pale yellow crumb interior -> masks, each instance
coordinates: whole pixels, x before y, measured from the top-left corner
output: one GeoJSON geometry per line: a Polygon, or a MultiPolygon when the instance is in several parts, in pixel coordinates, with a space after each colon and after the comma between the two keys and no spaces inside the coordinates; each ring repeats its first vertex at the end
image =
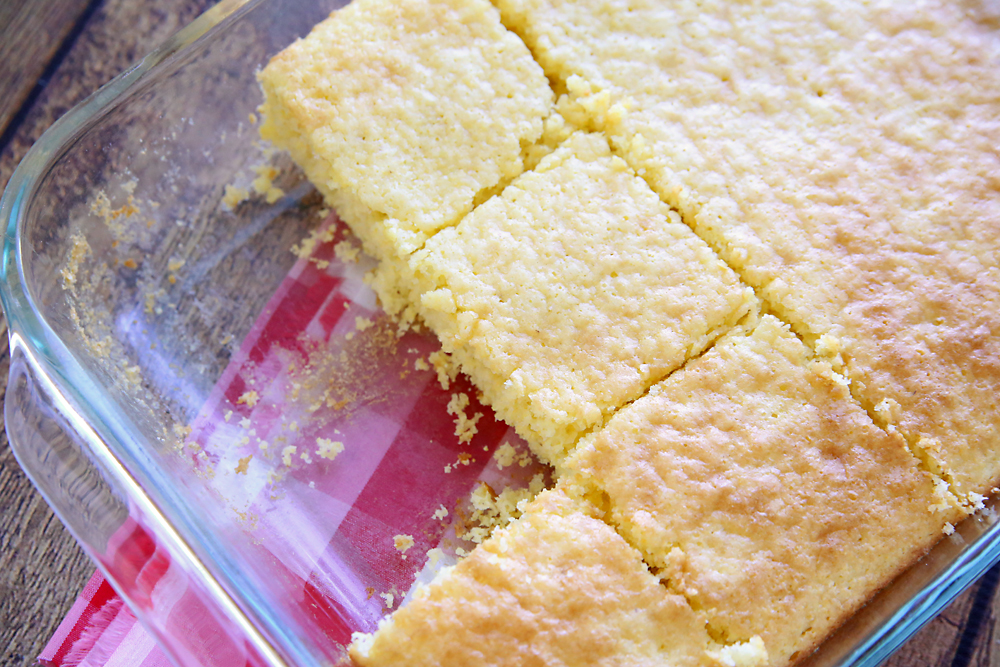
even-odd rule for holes
{"type": "Polygon", "coordinates": [[[601,135],[579,133],[455,226],[437,233],[410,261],[417,280],[421,316],[481,390],[498,415],[514,426],[547,461],[557,464],[582,434],[696,353],[747,313],[753,302],[752,294],[704,242],[697,238],[620,159],[613,156],[601,135]]]}

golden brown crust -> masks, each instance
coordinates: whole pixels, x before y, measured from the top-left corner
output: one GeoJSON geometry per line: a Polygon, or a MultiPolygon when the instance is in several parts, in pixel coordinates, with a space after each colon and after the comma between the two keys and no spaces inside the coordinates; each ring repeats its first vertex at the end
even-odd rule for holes
{"type": "Polygon", "coordinates": [[[523,36],[550,76],[565,83],[578,104],[579,121],[605,129],[623,155],[765,301],[812,344],[823,334],[835,337],[858,394],[869,409],[899,404],[897,427],[953,481],[958,493],[986,492],[1000,476],[1000,413],[994,407],[1000,387],[1000,194],[996,148],[1000,141],[1000,34],[986,11],[951,1],[872,3],[859,0],[771,1],[758,3],[597,0],[497,0],[506,22],[523,36]]]}
{"type": "Polygon", "coordinates": [[[751,333],[735,332],[611,419],[604,429],[584,441],[565,466],[579,471],[610,497],[610,517],[629,541],[699,610],[704,610],[717,637],[739,642],[760,634],[775,665],[811,648],[903,567],[907,566],[940,538],[944,524],[963,515],[954,499],[921,469],[901,438],[880,430],[846,392],[845,380],[831,371],[828,363],[811,361],[803,344],[769,315],[751,333]]]}
{"type": "Polygon", "coordinates": [[[594,508],[557,490],[543,492],[526,510],[524,517],[507,528],[498,531],[463,561],[440,576],[383,624],[372,638],[356,640],[351,655],[361,666],[478,665],[521,667],[528,665],[551,666],[712,665],[706,651],[717,647],[708,637],[702,616],[692,611],[682,597],[670,593],[650,574],[636,552],[597,516],[594,508]]]}

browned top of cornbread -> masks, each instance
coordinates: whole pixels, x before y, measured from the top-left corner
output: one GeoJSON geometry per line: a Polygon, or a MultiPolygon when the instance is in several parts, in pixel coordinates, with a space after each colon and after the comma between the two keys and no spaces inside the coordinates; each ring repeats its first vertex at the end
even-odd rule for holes
{"type": "MultiPolygon", "coordinates": [[[[569,666],[672,665],[681,666],[715,664],[707,653],[725,650],[709,639],[703,617],[692,610],[681,596],[668,592],[648,571],[638,553],[598,517],[597,509],[583,501],[574,500],[558,489],[544,492],[531,503],[520,520],[499,531],[453,568],[445,571],[381,625],[375,635],[355,640],[351,655],[362,666],[524,665],[569,666]]],[[[745,665],[761,658],[758,646],[746,645],[745,665]]]]}
{"type": "Polygon", "coordinates": [[[517,428],[549,460],[557,463],[580,435],[710,342],[749,310],[753,295],[703,242],[695,236],[620,159],[612,156],[606,140],[598,134],[577,133],[535,168],[517,179],[501,193],[478,207],[458,225],[439,232],[411,262],[423,290],[421,315],[480,387],[498,414],[517,428]]]}
{"type": "Polygon", "coordinates": [[[1000,198],[1000,30],[986,5],[938,0],[890,3],[838,0],[730,2],[591,0],[498,0],[507,24],[524,36],[549,75],[562,81],[582,103],[584,121],[606,128],[626,158],[781,316],[832,358],[840,348],[859,397],[928,454],[962,492],[987,490],[1000,473],[1000,413],[994,408],[1000,384],[1000,198]]]}
{"type": "Polygon", "coordinates": [[[566,464],[610,497],[610,519],[676,589],[706,614],[714,635],[733,641],[760,635],[774,664],[784,664],[808,651],[881,586],[941,537],[943,525],[962,516],[953,497],[920,468],[900,437],[881,431],[848,395],[843,378],[831,372],[828,363],[810,361],[804,345],[773,317],[765,315],[751,333],[737,330],[612,418],[605,428],[584,440],[566,464]]]}
{"type": "Polygon", "coordinates": [[[353,204],[394,220],[400,244],[415,250],[426,236],[469,211],[478,193],[518,174],[522,168],[522,146],[538,139],[552,103],[552,93],[542,72],[520,40],[502,27],[496,10],[485,0],[396,1],[356,0],[315,27],[309,36],[279,53],[259,75],[265,93],[263,137],[289,150],[323,194],[346,193],[353,204]]]}

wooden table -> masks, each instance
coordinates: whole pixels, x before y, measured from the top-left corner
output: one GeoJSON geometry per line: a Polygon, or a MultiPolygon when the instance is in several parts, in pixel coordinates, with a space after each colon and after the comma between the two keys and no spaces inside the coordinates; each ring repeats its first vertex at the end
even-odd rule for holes
{"type": "MultiPolygon", "coordinates": [[[[0,0],[0,190],[6,185],[15,166],[42,132],[66,111],[214,3],[207,0],[0,0]]],[[[24,477],[6,443],[6,433],[0,433],[0,665],[31,665],[95,568],[24,477]]],[[[965,666],[1000,665],[1000,624],[996,623],[1000,609],[999,572],[997,568],[958,599],[937,619],[927,626],[886,664],[898,667],[906,665],[965,666]]],[[[0,388],[5,384],[9,359],[5,334],[0,342],[0,388]]]]}

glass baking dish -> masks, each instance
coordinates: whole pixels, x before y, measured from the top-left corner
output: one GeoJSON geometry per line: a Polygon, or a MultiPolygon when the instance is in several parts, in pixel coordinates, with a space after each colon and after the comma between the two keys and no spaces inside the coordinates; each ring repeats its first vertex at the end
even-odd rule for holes
{"type": "MultiPolygon", "coordinates": [[[[399,339],[362,279],[371,261],[353,259],[352,241],[296,169],[257,141],[254,113],[262,98],[254,74],[270,57],[343,3],[333,0],[225,0],[53,125],[21,163],[0,202],[5,228],[0,294],[9,325],[12,358],[5,407],[10,442],[24,470],[115,587],[177,665],[328,665],[343,662],[351,631],[370,631],[411,589],[471,546],[459,538],[468,495],[479,484],[525,486],[541,469],[535,464],[501,470],[490,455],[502,443],[525,447],[459,377],[446,390],[426,360],[438,348],[432,336],[411,332],[399,339]],[[469,410],[484,413],[470,450],[456,442],[447,405],[456,392],[472,396],[469,410]],[[414,536],[412,549],[397,549],[397,535],[414,536]]],[[[817,665],[877,665],[1000,558],[996,513],[991,506],[970,519],[881,593],[805,662],[817,665]]]]}

